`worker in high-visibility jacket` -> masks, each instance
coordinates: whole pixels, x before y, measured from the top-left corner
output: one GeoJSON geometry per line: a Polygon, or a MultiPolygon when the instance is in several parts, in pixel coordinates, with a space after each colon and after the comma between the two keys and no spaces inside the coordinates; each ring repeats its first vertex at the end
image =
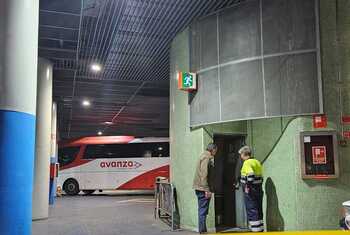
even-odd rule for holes
{"type": "Polygon", "coordinates": [[[244,198],[249,226],[252,232],[264,232],[263,211],[262,207],[263,195],[262,185],[263,181],[263,171],[261,163],[257,160],[252,157],[252,149],[248,146],[244,146],[239,150],[240,158],[244,161],[243,165],[241,169],[241,176],[240,180],[243,188],[244,194],[244,198]]]}

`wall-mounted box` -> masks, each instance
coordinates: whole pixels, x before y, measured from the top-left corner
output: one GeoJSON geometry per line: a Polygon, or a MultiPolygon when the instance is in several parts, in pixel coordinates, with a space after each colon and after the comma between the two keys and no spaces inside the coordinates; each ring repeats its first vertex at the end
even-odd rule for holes
{"type": "Polygon", "coordinates": [[[315,129],[320,128],[326,128],[327,126],[327,116],[323,114],[319,114],[317,115],[313,115],[313,126],[315,129]]]}
{"type": "Polygon", "coordinates": [[[338,151],[337,136],[335,131],[317,131],[313,132],[301,132],[300,136],[301,156],[301,175],[303,179],[330,179],[339,177],[339,172],[338,151]]]}

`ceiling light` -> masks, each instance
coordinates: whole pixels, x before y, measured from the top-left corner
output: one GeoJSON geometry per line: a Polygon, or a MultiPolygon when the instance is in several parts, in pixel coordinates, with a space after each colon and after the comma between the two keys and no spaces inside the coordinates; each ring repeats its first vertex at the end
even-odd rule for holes
{"type": "Polygon", "coordinates": [[[100,72],[102,69],[101,65],[95,63],[91,65],[91,70],[94,72],[100,72]]]}
{"type": "Polygon", "coordinates": [[[102,131],[98,131],[97,135],[98,134],[100,136],[104,133],[102,131]]]}
{"type": "Polygon", "coordinates": [[[89,100],[83,100],[82,103],[83,106],[86,107],[90,106],[91,104],[89,100]]]}
{"type": "Polygon", "coordinates": [[[105,122],[103,123],[107,125],[112,125],[113,123],[114,122],[107,121],[105,122]]]}

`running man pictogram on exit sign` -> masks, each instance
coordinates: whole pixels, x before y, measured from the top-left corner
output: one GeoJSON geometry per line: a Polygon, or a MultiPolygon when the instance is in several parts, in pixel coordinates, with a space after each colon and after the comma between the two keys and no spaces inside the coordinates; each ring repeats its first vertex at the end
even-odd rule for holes
{"type": "Polygon", "coordinates": [[[197,88],[196,74],[194,73],[187,72],[183,72],[179,71],[178,74],[178,89],[185,90],[185,91],[189,91],[196,90],[197,88]]]}

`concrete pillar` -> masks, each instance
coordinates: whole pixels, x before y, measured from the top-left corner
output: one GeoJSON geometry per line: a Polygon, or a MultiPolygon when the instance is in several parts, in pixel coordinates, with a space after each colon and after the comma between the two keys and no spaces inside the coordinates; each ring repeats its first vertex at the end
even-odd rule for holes
{"type": "Polygon", "coordinates": [[[49,175],[51,148],[51,132],[52,110],[52,64],[47,60],[39,57],[38,64],[38,75],[37,98],[37,105],[36,142],[35,153],[34,174],[33,197],[33,220],[48,218],[49,192],[49,175]]]}
{"type": "Polygon", "coordinates": [[[31,234],[33,170],[35,138],[37,71],[38,27],[39,0],[1,0],[0,3],[0,226],[1,234],[31,234]]]}
{"type": "MultiPolygon", "coordinates": [[[[55,103],[53,103],[52,108],[52,113],[51,132],[51,149],[50,160],[51,166],[54,166],[58,161],[57,154],[57,104],[55,103]]],[[[49,203],[50,205],[54,204],[54,200],[56,195],[56,192],[57,178],[51,178],[50,176],[50,184],[49,203]]]]}

